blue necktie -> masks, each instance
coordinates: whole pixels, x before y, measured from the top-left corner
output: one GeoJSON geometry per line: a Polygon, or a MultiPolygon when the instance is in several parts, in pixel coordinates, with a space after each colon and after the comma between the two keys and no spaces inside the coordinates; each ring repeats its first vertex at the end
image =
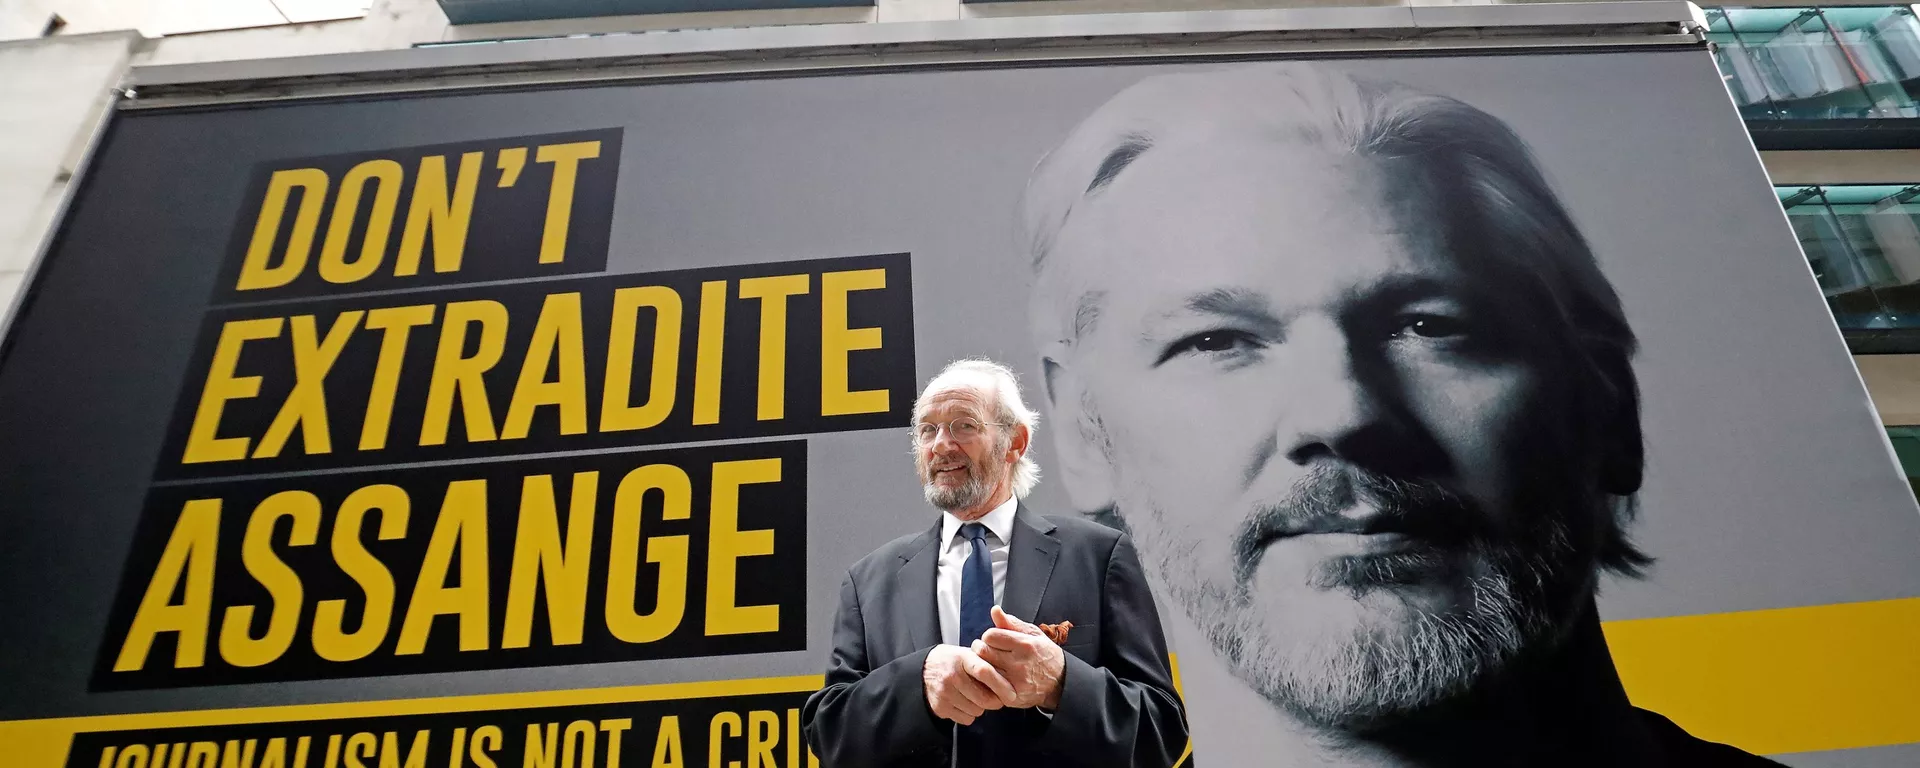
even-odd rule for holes
{"type": "Polygon", "coordinates": [[[988,530],[984,525],[976,522],[963,524],[959,530],[971,543],[971,553],[963,568],[960,601],[958,644],[966,648],[993,626],[990,611],[995,602],[991,564],[986,537],[988,530]]]}
{"type": "MultiPolygon", "coordinates": [[[[965,523],[959,530],[971,543],[971,552],[962,570],[958,641],[959,646],[968,647],[988,629],[992,628],[991,609],[994,603],[992,570],[986,537],[988,529],[980,523],[965,523]]],[[[954,765],[958,768],[974,768],[987,765],[985,748],[990,724],[984,716],[969,727],[956,727],[954,765]]]]}

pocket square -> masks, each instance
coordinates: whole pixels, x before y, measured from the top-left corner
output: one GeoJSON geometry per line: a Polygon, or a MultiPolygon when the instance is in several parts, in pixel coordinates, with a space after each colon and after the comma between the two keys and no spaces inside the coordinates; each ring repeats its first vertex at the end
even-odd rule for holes
{"type": "Polygon", "coordinates": [[[1063,621],[1057,624],[1038,624],[1039,629],[1053,642],[1057,645],[1062,645],[1066,643],[1069,632],[1073,626],[1072,621],[1063,621]]]}

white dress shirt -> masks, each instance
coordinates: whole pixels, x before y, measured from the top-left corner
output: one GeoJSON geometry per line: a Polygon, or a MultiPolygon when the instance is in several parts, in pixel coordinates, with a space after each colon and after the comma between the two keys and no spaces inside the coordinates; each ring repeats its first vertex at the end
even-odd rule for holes
{"type": "MultiPolygon", "coordinates": [[[[963,522],[950,513],[943,512],[941,532],[943,545],[939,555],[936,592],[942,642],[957,646],[959,637],[962,580],[965,565],[971,555],[972,542],[959,532],[963,522]]],[[[983,524],[989,531],[986,540],[991,566],[995,604],[1003,602],[1013,523],[1017,507],[1017,498],[1012,497],[975,522],[983,524]]]]}

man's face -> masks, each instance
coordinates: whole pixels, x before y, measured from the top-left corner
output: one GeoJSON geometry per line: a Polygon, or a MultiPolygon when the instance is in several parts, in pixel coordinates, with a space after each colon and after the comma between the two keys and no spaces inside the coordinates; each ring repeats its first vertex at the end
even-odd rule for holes
{"type": "Polygon", "coordinates": [[[1150,570],[1240,676],[1269,699],[1318,724],[1355,729],[1375,727],[1460,695],[1565,624],[1593,572],[1581,549],[1595,524],[1539,491],[1550,454],[1538,434],[1558,405],[1536,328],[1497,317],[1498,291],[1473,253],[1457,253],[1435,203],[1436,185],[1408,165],[1304,151],[1218,146],[1205,149],[1159,148],[1145,154],[1063,229],[1052,258],[1075,260],[1098,315],[1066,361],[1057,398],[1083,425],[1084,450],[1105,460],[1107,493],[1134,531],[1150,570]]]}
{"type": "Polygon", "coordinates": [[[1001,486],[1010,482],[1011,468],[1004,455],[1007,451],[996,426],[986,426],[977,434],[960,436],[950,423],[958,419],[969,418],[984,425],[993,421],[991,405],[983,394],[971,388],[959,388],[934,393],[915,423],[943,425],[934,441],[920,441],[915,447],[916,466],[927,501],[937,508],[952,512],[970,510],[993,498],[1001,486]]]}

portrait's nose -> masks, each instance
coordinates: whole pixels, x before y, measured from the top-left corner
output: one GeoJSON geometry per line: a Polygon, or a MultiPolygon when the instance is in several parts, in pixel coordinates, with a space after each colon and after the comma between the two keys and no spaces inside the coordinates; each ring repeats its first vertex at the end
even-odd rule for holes
{"type": "Polygon", "coordinates": [[[1371,464],[1388,416],[1377,376],[1361,348],[1356,348],[1349,334],[1331,320],[1300,320],[1290,329],[1284,347],[1282,404],[1277,447],[1294,464],[1304,465],[1331,457],[1358,464],[1371,464]]]}

